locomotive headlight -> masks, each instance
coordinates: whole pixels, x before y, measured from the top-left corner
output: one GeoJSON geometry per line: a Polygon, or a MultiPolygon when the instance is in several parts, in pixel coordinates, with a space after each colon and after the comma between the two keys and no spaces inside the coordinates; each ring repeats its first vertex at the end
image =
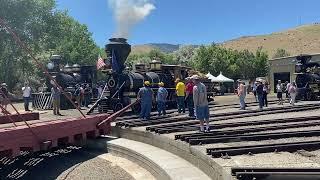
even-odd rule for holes
{"type": "Polygon", "coordinates": [[[51,70],[54,68],[54,64],[51,62],[50,61],[47,65],[47,67],[50,71],[51,70]]]}

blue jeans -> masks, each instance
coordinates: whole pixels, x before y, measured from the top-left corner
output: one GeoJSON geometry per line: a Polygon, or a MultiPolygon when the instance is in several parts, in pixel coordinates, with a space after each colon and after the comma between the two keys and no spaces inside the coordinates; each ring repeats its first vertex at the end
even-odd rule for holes
{"type": "Polygon", "coordinates": [[[239,97],[240,101],[240,107],[241,109],[245,109],[245,96],[244,95],[240,95],[239,97]]]}
{"type": "Polygon", "coordinates": [[[258,94],[259,108],[262,109],[263,105],[263,95],[262,94],[258,94]]]}
{"type": "Polygon", "coordinates": [[[166,103],[162,101],[157,101],[157,106],[158,114],[160,117],[161,113],[162,115],[166,115],[166,103]]]}
{"type": "Polygon", "coordinates": [[[189,112],[189,116],[192,117],[194,116],[194,107],[193,96],[191,95],[189,95],[186,100],[187,102],[187,104],[189,112]]]}
{"type": "Polygon", "coordinates": [[[30,97],[24,97],[24,105],[25,111],[29,111],[29,107],[30,97]]]}
{"type": "Polygon", "coordinates": [[[185,113],[185,104],[184,99],[185,101],[185,96],[178,96],[177,98],[178,112],[181,113],[181,112],[185,113]]]}
{"type": "Polygon", "coordinates": [[[150,119],[150,114],[152,106],[152,103],[147,103],[141,102],[141,109],[140,118],[145,119],[150,119]]]}

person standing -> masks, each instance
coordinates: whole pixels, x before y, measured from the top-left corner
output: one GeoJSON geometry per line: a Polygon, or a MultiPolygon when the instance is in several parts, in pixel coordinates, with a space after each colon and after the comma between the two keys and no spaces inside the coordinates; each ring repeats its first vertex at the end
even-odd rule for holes
{"type": "Polygon", "coordinates": [[[144,83],[144,87],[140,88],[139,92],[138,93],[138,100],[140,100],[141,108],[140,118],[144,120],[149,120],[150,118],[150,114],[152,106],[153,96],[153,92],[149,85],[151,85],[149,81],[145,81],[144,83]]]}
{"type": "Polygon", "coordinates": [[[263,86],[263,106],[264,106],[268,107],[268,103],[267,96],[269,94],[270,90],[268,83],[269,82],[264,81],[263,86]]]}
{"type": "Polygon", "coordinates": [[[168,95],[168,91],[164,88],[164,84],[165,83],[161,82],[157,85],[159,85],[159,88],[157,94],[157,99],[156,97],[157,104],[158,116],[165,115],[166,115],[166,100],[168,95]]]}
{"type": "Polygon", "coordinates": [[[1,104],[3,108],[3,109],[2,113],[7,114],[8,114],[7,107],[7,106],[9,102],[8,100],[9,96],[9,92],[7,88],[7,84],[6,83],[2,83],[0,89],[0,98],[1,104]]]}
{"type": "Polygon", "coordinates": [[[178,113],[182,113],[181,112],[185,113],[185,100],[184,102],[185,98],[185,85],[178,77],[175,82],[177,83],[176,86],[177,103],[178,107],[178,113]]]}
{"type": "Polygon", "coordinates": [[[283,104],[282,94],[283,92],[283,85],[281,84],[281,80],[278,80],[278,84],[276,86],[277,96],[278,100],[278,104],[281,105],[283,104]]]}
{"type": "Polygon", "coordinates": [[[100,99],[103,92],[102,93],[103,89],[103,85],[99,85],[98,88],[98,99],[100,99]]]}
{"type": "Polygon", "coordinates": [[[259,105],[259,109],[262,110],[263,108],[263,89],[262,80],[258,80],[257,83],[257,88],[256,90],[258,98],[259,105]]]}
{"type": "Polygon", "coordinates": [[[288,89],[290,85],[290,84],[287,80],[284,85],[284,86],[286,89],[285,88],[286,99],[289,99],[289,96],[288,89]]]}
{"type": "Polygon", "coordinates": [[[85,106],[84,96],[84,92],[85,86],[86,85],[82,84],[80,86],[80,106],[83,106],[81,107],[85,106]]]}
{"type": "Polygon", "coordinates": [[[60,98],[61,92],[59,88],[58,89],[57,85],[53,85],[53,87],[51,89],[51,93],[53,101],[53,114],[56,115],[63,116],[60,113],[60,98]]]}
{"type": "Polygon", "coordinates": [[[25,82],[24,84],[24,88],[23,86],[22,88],[24,103],[24,107],[25,111],[30,111],[29,108],[29,104],[31,96],[31,88],[28,83],[29,82],[25,82]]]}
{"type": "Polygon", "coordinates": [[[200,131],[204,133],[204,121],[206,121],[206,130],[205,130],[207,133],[210,129],[209,120],[209,109],[207,97],[207,91],[206,87],[202,82],[201,84],[200,79],[198,75],[193,75],[192,78],[193,84],[194,82],[193,93],[193,99],[196,112],[196,117],[199,121],[200,119],[200,131]]]}
{"type": "Polygon", "coordinates": [[[194,83],[193,83],[191,78],[188,77],[187,80],[188,81],[186,85],[186,95],[185,99],[187,103],[189,113],[189,117],[194,117],[194,108],[193,95],[193,91],[194,83]]]}
{"type": "Polygon", "coordinates": [[[91,97],[92,91],[89,85],[90,84],[86,84],[84,90],[84,106],[88,108],[88,107],[91,102],[89,101],[91,101],[91,97]]]}
{"type": "Polygon", "coordinates": [[[290,85],[291,87],[291,83],[290,83],[287,81],[286,80],[285,86],[282,88],[286,88],[284,89],[286,94],[286,98],[288,101],[289,103],[290,101],[290,93],[288,92],[289,90],[290,85]]]}
{"type": "Polygon", "coordinates": [[[255,98],[255,101],[258,102],[257,97],[256,89],[257,87],[257,82],[254,82],[252,86],[252,91],[255,98]]]}
{"type": "Polygon", "coordinates": [[[290,93],[290,104],[293,105],[294,105],[297,92],[296,82],[295,84],[295,82],[292,82],[289,87],[288,90],[289,95],[290,93]]]}
{"type": "Polygon", "coordinates": [[[239,99],[240,101],[240,110],[245,110],[246,105],[245,105],[246,89],[245,85],[244,84],[241,80],[238,80],[238,91],[237,89],[239,99]]]}
{"type": "Polygon", "coordinates": [[[78,108],[80,109],[81,107],[81,94],[80,85],[78,84],[76,84],[76,89],[74,93],[74,96],[76,100],[78,108]]]}

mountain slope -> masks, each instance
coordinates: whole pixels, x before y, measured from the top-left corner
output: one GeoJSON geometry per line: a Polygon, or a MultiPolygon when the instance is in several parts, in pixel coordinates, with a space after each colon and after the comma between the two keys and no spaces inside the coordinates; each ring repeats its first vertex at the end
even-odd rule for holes
{"type": "MultiPolygon", "coordinates": [[[[284,49],[292,55],[295,55],[303,53],[308,54],[316,53],[320,53],[320,24],[313,24],[311,25],[307,25],[301,26],[284,31],[265,35],[253,36],[248,36],[242,37],[221,43],[220,45],[224,47],[236,50],[242,50],[247,49],[252,52],[254,52],[258,49],[261,45],[268,54],[271,59],[275,53],[277,49],[284,49]]],[[[179,49],[179,45],[168,44],[162,43],[153,43],[149,44],[141,45],[136,45],[132,47],[132,53],[145,53],[149,52],[153,49],[159,49],[164,52],[171,52],[175,51],[179,49]]]]}
{"type": "Polygon", "coordinates": [[[179,49],[180,45],[177,45],[165,43],[149,43],[151,44],[139,45],[134,45],[132,48],[133,53],[146,53],[152,50],[153,49],[158,49],[163,52],[167,53],[171,53],[179,49]]]}
{"type": "Polygon", "coordinates": [[[320,25],[316,24],[310,25],[300,26],[296,28],[290,29],[286,31],[274,33],[267,35],[255,36],[243,37],[225,42],[221,44],[224,47],[233,49],[238,50],[242,50],[247,49],[250,51],[255,52],[256,49],[261,46],[268,52],[270,58],[272,58],[278,48],[286,49],[291,55],[295,55],[303,53],[320,53],[320,25]]]}

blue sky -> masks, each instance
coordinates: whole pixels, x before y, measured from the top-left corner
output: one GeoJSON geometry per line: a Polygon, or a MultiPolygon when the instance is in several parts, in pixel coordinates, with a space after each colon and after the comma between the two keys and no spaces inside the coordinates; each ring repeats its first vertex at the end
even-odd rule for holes
{"type": "MultiPolygon", "coordinates": [[[[320,15],[319,10],[320,4],[320,0],[217,0],[151,0],[155,3],[156,8],[144,21],[137,25],[131,33],[128,41],[132,44],[159,43],[186,44],[205,44],[213,42],[221,42],[242,36],[264,34],[283,30],[297,26],[301,23],[306,24],[320,22],[320,15]]],[[[115,22],[113,18],[111,9],[108,6],[107,0],[57,0],[58,9],[64,10],[68,10],[69,14],[81,23],[86,24],[91,32],[93,33],[93,37],[97,44],[102,47],[113,34],[115,30],[115,22]]]]}

